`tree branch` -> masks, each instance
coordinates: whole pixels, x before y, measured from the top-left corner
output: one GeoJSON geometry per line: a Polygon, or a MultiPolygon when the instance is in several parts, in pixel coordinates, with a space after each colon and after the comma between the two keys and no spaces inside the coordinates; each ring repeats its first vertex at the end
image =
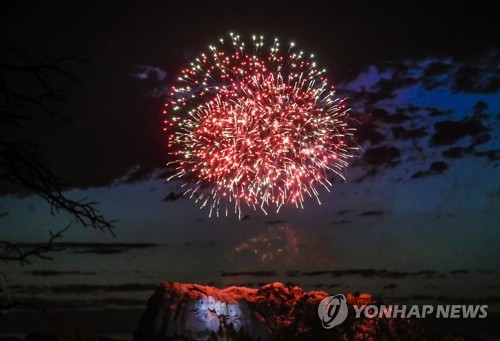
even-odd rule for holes
{"type": "Polygon", "coordinates": [[[52,314],[51,314],[46,310],[34,304],[23,301],[12,301],[14,302],[4,304],[0,304],[0,318],[5,318],[4,312],[7,310],[13,309],[13,308],[21,306],[29,307],[36,310],[40,311],[47,315],[50,320],[54,319],[52,314]]]}
{"type": "Polygon", "coordinates": [[[5,179],[26,189],[35,193],[47,201],[51,207],[51,214],[56,215],[61,209],[73,215],[75,221],[86,227],[91,227],[103,230],[108,230],[114,235],[112,230],[114,221],[110,221],[106,219],[101,215],[96,207],[98,203],[84,199],[77,201],[69,199],[63,194],[61,189],[63,185],[59,180],[43,163],[40,156],[33,145],[28,142],[21,142],[11,143],[0,141],[0,160],[4,160],[4,163],[8,171],[2,172],[2,167],[0,162],[0,173],[5,173],[5,179]]]}
{"type": "Polygon", "coordinates": [[[53,245],[54,241],[63,237],[63,233],[67,231],[72,224],[68,224],[67,226],[55,233],[50,232],[50,239],[46,243],[39,245],[27,250],[22,250],[24,249],[23,245],[13,243],[6,241],[0,241],[0,260],[7,262],[13,262],[11,261],[19,262],[21,265],[30,264],[29,258],[33,258],[34,257],[42,259],[50,260],[53,258],[45,254],[52,251],[53,251],[53,245]]]}
{"type": "Polygon", "coordinates": [[[12,124],[19,127],[29,122],[37,110],[47,114],[50,118],[57,117],[67,121],[67,118],[51,108],[50,105],[55,102],[65,102],[65,97],[71,92],[62,90],[61,86],[55,86],[53,80],[57,78],[66,79],[73,83],[82,83],[73,73],[66,70],[64,66],[69,63],[88,63],[85,59],[74,57],[57,58],[51,61],[44,60],[36,61],[30,56],[0,42],[0,123],[12,124]]]}

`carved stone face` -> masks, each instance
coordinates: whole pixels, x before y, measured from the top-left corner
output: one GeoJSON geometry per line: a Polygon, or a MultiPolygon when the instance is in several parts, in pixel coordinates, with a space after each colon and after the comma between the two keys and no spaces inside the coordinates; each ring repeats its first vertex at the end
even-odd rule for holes
{"type": "Polygon", "coordinates": [[[227,304],[223,302],[218,302],[218,300],[215,304],[215,311],[218,316],[221,316],[226,315],[227,309],[227,304]]]}
{"type": "Polygon", "coordinates": [[[208,299],[208,309],[212,311],[215,309],[216,300],[215,299],[213,296],[209,296],[208,299]]]}
{"type": "Polygon", "coordinates": [[[232,317],[238,317],[240,314],[239,304],[237,302],[227,303],[227,316],[232,317]]]}
{"type": "Polygon", "coordinates": [[[198,298],[194,300],[191,304],[192,304],[192,310],[199,311],[208,311],[208,299],[205,297],[198,297],[198,298]]]}

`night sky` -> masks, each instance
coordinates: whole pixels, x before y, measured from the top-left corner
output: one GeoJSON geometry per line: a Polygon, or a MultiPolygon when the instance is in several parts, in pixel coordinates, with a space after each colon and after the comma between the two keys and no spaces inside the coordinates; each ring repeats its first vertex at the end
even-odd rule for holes
{"type": "MultiPolygon", "coordinates": [[[[370,292],[392,303],[391,299],[438,303],[484,301],[499,312],[500,286],[500,55],[498,19],[492,2],[380,2],[359,3],[326,1],[297,4],[265,1],[237,2],[148,1],[144,2],[13,1],[0,16],[0,42],[24,51],[39,60],[69,56],[87,60],[66,65],[82,83],[69,84],[68,103],[58,107],[68,120],[39,116],[19,135],[36,143],[50,168],[67,183],[67,196],[76,199],[87,197],[100,203],[99,209],[108,219],[116,219],[115,235],[73,224],[61,241],[70,243],[50,261],[35,260],[32,265],[2,264],[9,279],[6,295],[36,297],[47,291],[62,292],[56,300],[81,302],[87,293],[103,305],[121,306],[119,301],[103,302],[125,296],[131,300],[122,306],[140,308],[156,284],[165,280],[219,285],[242,284],[252,286],[271,281],[293,282],[308,289],[344,292],[370,292]],[[166,92],[181,69],[209,45],[230,32],[295,42],[300,49],[317,54],[317,62],[326,68],[339,97],[346,97],[358,124],[356,138],[362,150],[346,172],[346,183],[336,183],[330,193],[320,190],[321,206],[313,198],[306,201],[304,211],[289,206],[278,213],[252,212],[241,222],[236,216],[208,219],[208,211],[182,196],[181,182],[166,182],[168,153],[161,115],[166,92]],[[149,243],[113,246],[94,243],[149,243]],[[136,287],[118,288],[131,283],[136,287]]],[[[52,231],[62,228],[72,218],[64,213],[52,217],[47,203],[3,182],[0,211],[10,213],[0,219],[0,239],[24,242],[44,242],[52,231]]]]}

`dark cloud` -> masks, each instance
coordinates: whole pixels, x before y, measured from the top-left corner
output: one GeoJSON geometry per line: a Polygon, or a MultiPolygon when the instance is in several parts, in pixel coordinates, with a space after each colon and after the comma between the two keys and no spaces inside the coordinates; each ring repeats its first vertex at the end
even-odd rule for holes
{"type": "Polygon", "coordinates": [[[120,254],[125,252],[127,250],[120,248],[109,248],[101,247],[103,248],[87,249],[82,249],[71,251],[70,252],[70,253],[79,254],[88,254],[103,255],[120,254]]]}
{"type": "Polygon", "coordinates": [[[384,166],[393,167],[399,164],[399,160],[401,153],[399,149],[393,146],[384,145],[382,146],[376,147],[366,150],[362,157],[363,161],[367,164],[373,166],[382,167],[384,166]]]}
{"type": "Polygon", "coordinates": [[[452,68],[450,64],[446,64],[441,62],[431,62],[424,70],[424,77],[433,77],[448,73],[450,72],[452,68]]]}
{"type": "Polygon", "coordinates": [[[382,215],[385,213],[382,211],[365,211],[359,214],[361,216],[373,216],[382,215]]]}
{"type": "Polygon", "coordinates": [[[160,180],[165,180],[175,174],[177,174],[176,173],[175,169],[168,168],[162,171],[157,175],[155,179],[160,180]]]}
{"type": "Polygon", "coordinates": [[[452,110],[447,110],[435,108],[428,108],[428,113],[430,117],[434,117],[445,116],[452,114],[452,110]]]}
{"type": "Polygon", "coordinates": [[[332,276],[335,277],[350,276],[355,275],[360,276],[366,278],[377,278],[375,277],[384,278],[403,278],[408,276],[408,273],[403,272],[383,270],[367,269],[362,269],[360,270],[357,269],[353,270],[336,270],[331,272],[332,276]]]}
{"type": "Polygon", "coordinates": [[[497,92],[500,88],[500,71],[498,68],[498,50],[494,49],[480,56],[459,62],[449,63],[439,62],[432,62],[425,68],[420,80],[422,84],[428,91],[438,87],[449,86],[452,91],[460,93],[476,93],[489,94],[497,92]]]}
{"type": "MultiPolygon", "coordinates": [[[[19,297],[13,296],[10,300],[20,302],[27,302],[31,305],[42,307],[46,310],[77,310],[93,308],[98,308],[100,309],[111,306],[128,307],[146,307],[147,301],[141,299],[123,298],[86,299],[58,299],[35,297],[30,297],[28,301],[23,297],[19,297]]],[[[24,306],[20,306],[16,308],[23,313],[26,311],[21,310],[24,306]]],[[[34,309],[30,306],[25,309],[30,310],[34,309]]]]}
{"type": "Polygon", "coordinates": [[[397,108],[394,113],[390,113],[390,112],[384,109],[380,108],[377,108],[372,110],[372,114],[374,119],[377,119],[383,122],[393,124],[399,124],[409,120],[411,120],[411,116],[407,115],[406,113],[406,109],[404,108],[397,108]]]}
{"type": "Polygon", "coordinates": [[[475,273],[486,274],[491,274],[495,272],[494,270],[487,270],[483,269],[479,269],[475,271],[477,272],[475,273]]]}
{"type": "MultiPolygon", "coordinates": [[[[76,254],[92,254],[99,255],[120,254],[133,249],[143,249],[161,246],[157,244],[145,243],[88,243],[66,242],[52,244],[52,252],[64,252],[76,254]]],[[[18,246],[22,249],[32,249],[46,245],[42,243],[19,243],[18,246]]],[[[167,245],[161,245],[162,246],[169,246],[167,245]]]]}
{"type": "Polygon", "coordinates": [[[469,148],[459,147],[453,147],[451,148],[446,150],[442,152],[443,157],[449,158],[456,159],[462,158],[471,153],[472,153],[473,149],[474,148],[468,147],[469,148]]]}
{"type": "Polygon", "coordinates": [[[420,80],[424,88],[431,90],[436,88],[445,86],[449,81],[449,73],[453,70],[451,65],[439,62],[433,62],[428,65],[424,70],[423,74],[420,80]]]}
{"type": "MultiPolygon", "coordinates": [[[[33,297],[29,297],[29,304],[35,306],[42,307],[47,310],[60,309],[70,310],[71,309],[82,309],[94,307],[95,302],[93,300],[75,299],[59,299],[51,298],[33,297]]],[[[27,301],[25,297],[17,296],[12,296],[11,299],[19,302],[23,302],[27,301]]],[[[21,313],[25,313],[26,310],[32,310],[33,308],[31,306],[27,307],[20,306],[16,309],[19,309],[21,313]],[[23,308],[27,309],[23,311],[23,308]]]]}
{"type": "Polygon", "coordinates": [[[473,107],[473,111],[474,117],[481,118],[483,119],[488,118],[488,115],[486,114],[489,106],[486,102],[482,101],[478,101],[473,107]]]}
{"type": "Polygon", "coordinates": [[[469,136],[475,136],[480,135],[489,131],[489,129],[483,125],[482,121],[473,117],[471,118],[464,118],[463,120],[457,121],[448,120],[437,122],[434,125],[435,131],[430,141],[430,146],[436,146],[451,145],[463,138],[469,136]]]}
{"type": "MultiPolygon", "coordinates": [[[[133,249],[142,249],[155,247],[163,245],[158,244],[146,243],[91,243],[80,242],[61,242],[57,243],[53,243],[52,245],[55,250],[67,250],[83,248],[88,249],[110,248],[133,249]]],[[[18,246],[25,248],[34,248],[45,245],[44,243],[19,243],[18,246]]]]}
{"type": "Polygon", "coordinates": [[[378,131],[379,128],[375,124],[371,123],[366,123],[361,125],[356,128],[355,137],[356,141],[361,144],[365,142],[369,142],[373,145],[378,144],[382,142],[386,139],[386,136],[378,131]]]}
{"type": "Polygon", "coordinates": [[[340,95],[349,94],[349,98],[354,102],[366,102],[366,105],[372,106],[379,102],[383,100],[395,98],[396,94],[390,92],[372,91],[367,90],[362,87],[362,90],[353,92],[343,91],[338,92],[340,95]]]}
{"type": "Polygon", "coordinates": [[[403,127],[399,126],[396,126],[391,128],[394,139],[399,140],[417,139],[426,136],[426,131],[424,127],[417,128],[408,130],[403,127]]]}
{"type": "Polygon", "coordinates": [[[395,91],[407,87],[417,84],[418,80],[414,78],[408,77],[398,77],[397,73],[391,78],[382,78],[375,86],[378,92],[392,95],[392,97],[395,97],[395,91]]]}
{"type": "Polygon", "coordinates": [[[447,170],[449,168],[447,163],[446,163],[442,161],[437,161],[432,163],[429,169],[429,172],[432,174],[441,174],[447,170]]]}
{"type": "Polygon", "coordinates": [[[408,64],[406,63],[396,62],[392,61],[388,61],[383,64],[378,66],[378,70],[382,73],[389,72],[394,76],[399,77],[403,77],[407,75],[410,68],[408,64]]]}
{"type": "Polygon", "coordinates": [[[146,301],[140,299],[124,298],[108,298],[104,299],[96,300],[92,301],[94,307],[107,307],[111,306],[132,307],[146,307],[147,303],[146,301]]]}
{"type": "Polygon", "coordinates": [[[71,271],[66,271],[46,270],[36,270],[32,271],[26,271],[23,273],[28,274],[35,276],[46,277],[58,276],[75,275],[96,275],[96,273],[94,272],[71,271]]]}
{"type": "Polygon", "coordinates": [[[490,68],[484,68],[477,66],[464,65],[458,69],[453,76],[453,84],[452,89],[456,92],[490,94],[499,91],[500,87],[500,74],[498,70],[494,74],[490,68]]]}
{"type": "Polygon", "coordinates": [[[274,225],[286,223],[285,222],[284,220],[268,220],[270,221],[266,221],[265,224],[268,225],[274,225]]]}
{"type": "Polygon", "coordinates": [[[342,220],[338,221],[334,221],[330,223],[333,225],[341,225],[352,224],[352,222],[347,220],[342,220]]]}
{"type": "Polygon", "coordinates": [[[420,67],[418,66],[402,65],[398,68],[392,68],[385,65],[379,68],[379,72],[387,71],[392,72],[391,78],[382,78],[374,87],[380,98],[374,97],[364,96],[369,104],[374,104],[380,100],[393,97],[396,91],[409,86],[419,85],[430,91],[439,87],[449,88],[454,92],[477,93],[489,94],[497,92],[500,88],[500,71],[497,64],[499,51],[494,50],[489,53],[482,56],[477,56],[466,61],[452,63],[439,61],[431,63],[423,69],[422,75],[417,79],[413,77],[410,71],[420,67]]]}
{"type": "Polygon", "coordinates": [[[139,165],[134,165],[123,175],[117,178],[112,181],[111,186],[116,186],[124,184],[130,184],[154,178],[154,173],[157,172],[157,169],[151,168],[146,168],[139,165]]]}
{"type": "Polygon", "coordinates": [[[422,300],[429,301],[433,300],[442,301],[448,301],[449,299],[449,297],[443,295],[439,296],[435,296],[422,294],[418,294],[416,295],[412,295],[407,297],[407,299],[412,300],[422,300]]]}
{"type": "Polygon", "coordinates": [[[45,287],[29,285],[10,285],[8,289],[17,294],[40,294],[49,292],[55,294],[81,294],[103,292],[130,292],[153,291],[157,285],[155,284],[129,283],[112,285],[76,284],[44,286],[45,287]]]}
{"type": "Polygon", "coordinates": [[[468,274],[469,272],[468,270],[464,270],[460,269],[461,270],[452,270],[451,269],[450,274],[468,274]]]}
{"type": "Polygon", "coordinates": [[[370,269],[347,269],[345,270],[321,270],[306,272],[292,271],[294,272],[287,272],[288,276],[293,277],[303,276],[306,277],[313,277],[324,276],[329,275],[338,278],[348,276],[359,276],[365,278],[376,278],[395,279],[399,279],[409,277],[420,277],[428,279],[440,275],[435,271],[429,270],[425,270],[413,272],[405,272],[384,270],[370,269]]]}
{"type": "Polygon", "coordinates": [[[65,243],[60,243],[55,246],[57,247],[61,246],[66,252],[78,254],[90,254],[101,255],[120,254],[128,251],[134,249],[145,249],[160,246],[155,244],[139,243],[65,243]]]}
{"type": "Polygon", "coordinates": [[[301,273],[301,276],[310,277],[322,276],[326,275],[330,275],[334,277],[355,276],[360,276],[366,278],[402,278],[406,277],[410,274],[405,272],[390,271],[386,270],[364,269],[349,269],[345,270],[326,270],[306,272],[301,273]]]}
{"type": "Polygon", "coordinates": [[[245,271],[241,272],[222,272],[221,275],[223,277],[230,277],[243,276],[264,277],[272,277],[277,275],[278,274],[274,271],[245,271]]]}
{"type": "Polygon", "coordinates": [[[175,201],[181,199],[183,196],[183,192],[179,193],[170,192],[163,200],[164,201],[175,201]]]}
{"type": "Polygon", "coordinates": [[[488,143],[492,138],[491,134],[487,133],[483,133],[475,137],[472,143],[472,146],[476,146],[488,143]]]}
{"type": "Polygon", "coordinates": [[[475,152],[474,155],[478,157],[484,157],[491,161],[496,161],[500,160],[500,149],[496,149],[494,150],[490,150],[478,152],[475,152]]]}
{"type": "Polygon", "coordinates": [[[448,213],[448,212],[444,214],[439,214],[435,215],[435,218],[438,219],[443,218],[441,217],[453,218],[457,216],[456,214],[448,213]]]}
{"type": "Polygon", "coordinates": [[[331,272],[333,271],[323,270],[322,271],[318,271],[304,272],[303,271],[302,276],[311,277],[326,275],[333,273],[331,272]]]}
{"type": "Polygon", "coordinates": [[[442,161],[436,161],[431,164],[428,170],[424,171],[419,171],[413,174],[411,178],[420,178],[433,175],[439,175],[445,172],[449,167],[447,163],[442,161]]]}
{"type": "Polygon", "coordinates": [[[356,180],[357,183],[361,183],[362,182],[368,178],[376,176],[379,172],[379,169],[375,167],[371,167],[361,176],[358,178],[356,180]]]}
{"type": "Polygon", "coordinates": [[[185,242],[183,245],[186,247],[210,247],[216,245],[216,242],[214,241],[210,241],[206,242],[185,242]]]}
{"type": "Polygon", "coordinates": [[[421,270],[416,272],[410,273],[410,276],[416,277],[417,276],[421,276],[427,278],[429,278],[437,274],[437,272],[432,270],[421,270]]]}
{"type": "Polygon", "coordinates": [[[394,289],[398,287],[400,285],[393,283],[389,283],[391,284],[388,284],[384,286],[383,285],[383,289],[388,290],[394,289]]]}
{"type": "Polygon", "coordinates": [[[424,288],[433,289],[438,289],[438,286],[437,286],[433,284],[428,284],[424,286],[424,288]]]}

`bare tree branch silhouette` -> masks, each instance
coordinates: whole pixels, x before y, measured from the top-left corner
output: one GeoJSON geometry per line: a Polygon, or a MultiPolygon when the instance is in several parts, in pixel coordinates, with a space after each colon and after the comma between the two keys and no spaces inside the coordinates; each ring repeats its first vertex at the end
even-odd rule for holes
{"type": "MultiPolygon", "coordinates": [[[[78,200],[70,199],[64,191],[65,184],[50,170],[39,151],[37,145],[25,137],[26,130],[36,117],[41,115],[50,120],[61,119],[69,122],[68,117],[55,108],[66,102],[66,98],[70,93],[67,84],[81,83],[72,72],[68,71],[70,66],[88,61],[74,57],[49,60],[38,60],[27,52],[8,46],[0,41],[0,188],[15,188],[9,192],[2,190],[0,195],[13,194],[29,195],[34,194],[44,199],[50,206],[50,214],[56,215],[62,211],[69,213],[77,224],[109,232],[114,236],[113,230],[115,221],[106,219],[98,210],[98,203],[85,198],[78,200]]],[[[46,242],[37,244],[24,244],[9,240],[4,240],[0,235],[0,261],[9,262],[16,262],[22,265],[29,264],[31,259],[52,259],[48,252],[54,251],[54,242],[62,237],[71,225],[71,221],[65,227],[51,234],[46,242]]],[[[0,305],[0,316],[4,310],[20,305],[34,306],[24,302],[14,302],[0,305]]],[[[7,216],[9,212],[0,212],[0,223],[7,216]]]]}

